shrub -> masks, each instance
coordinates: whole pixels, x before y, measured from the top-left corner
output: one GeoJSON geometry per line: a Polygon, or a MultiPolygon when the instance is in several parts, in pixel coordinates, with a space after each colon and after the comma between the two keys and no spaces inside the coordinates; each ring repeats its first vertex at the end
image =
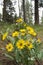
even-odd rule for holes
{"type": "Polygon", "coordinates": [[[10,58],[12,59],[10,60],[14,60],[14,58],[17,62],[18,63],[22,63],[24,65],[31,65],[35,63],[33,63],[36,59],[37,57],[39,60],[39,55],[38,57],[41,43],[40,39],[37,38],[37,34],[33,28],[29,26],[28,25],[28,24],[23,22],[22,18],[18,18],[20,19],[16,20],[14,31],[11,32],[11,33],[7,31],[8,32],[5,32],[2,36],[3,43],[5,43],[4,51],[5,50],[6,51],[5,55],[10,58]],[[5,42],[6,41],[8,42],[5,42]]]}

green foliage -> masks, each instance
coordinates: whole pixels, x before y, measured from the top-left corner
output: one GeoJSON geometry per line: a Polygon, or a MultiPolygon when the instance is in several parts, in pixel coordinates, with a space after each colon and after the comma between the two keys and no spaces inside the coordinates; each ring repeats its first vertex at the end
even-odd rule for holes
{"type": "Polygon", "coordinates": [[[19,63],[24,65],[34,65],[34,62],[37,57],[38,59],[43,59],[43,52],[38,50],[40,50],[40,45],[41,45],[41,42],[40,39],[37,38],[37,35],[35,31],[32,27],[28,26],[28,24],[23,22],[23,20],[21,18],[17,20],[16,23],[11,25],[11,27],[9,27],[4,34],[2,34],[2,41],[3,41],[3,43],[6,43],[4,49],[6,51],[5,56],[9,57],[12,60],[15,59],[19,63]],[[23,45],[19,45],[21,42],[23,45]],[[12,28],[13,30],[9,29],[12,28]],[[22,31],[20,31],[22,29],[22,31]],[[28,32],[30,32],[29,34],[28,32]],[[35,33],[35,35],[34,34],[35,33]],[[28,45],[28,44],[30,44],[28,45]],[[12,27],[13,26],[13,27],[12,27]],[[22,34],[23,34],[23,35],[22,34]],[[24,45],[24,46],[23,46],[24,45]],[[22,47],[21,46],[22,46],[22,47]],[[30,47],[29,47],[30,46],[30,47]]]}

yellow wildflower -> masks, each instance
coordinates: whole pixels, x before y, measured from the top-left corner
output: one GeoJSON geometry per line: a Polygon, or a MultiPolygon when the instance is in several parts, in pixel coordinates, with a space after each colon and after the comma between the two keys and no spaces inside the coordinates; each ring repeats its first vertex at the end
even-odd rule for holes
{"type": "Polygon", "coordinates": [[[28,49],[32,49],[33,48],[33,44],[31,42],[30,45],[29,44],[28,49]]]}
{"type": "Polygon", "coordinates": [[[25,28],[29,31],[34,31],[34,29],[32,27],[28,26],[25,28]]]}
{"type": "Polygon", "coordinates": [[[11,52],[13,50],[13,46],[12,43],[8,43],[6,46],[6,50],[9,52],[11,52]]]}
{"type": "Polygon", "coordinates": [[[38,38],[37,42],[40,43],[42,41],[38,38]]]}
{"type": "Polygon", "coordinates": [[[3,34],[2,39],[3,40],[5,40],[8,34],[8,32],[7,32],[3,34]]]}
{"type": "Polygon", "coordinates": [[[20,32],[26,32],[26,30],[24,29],[20,29],[20,32]]]}
{"type": "Polygon", "coordinates": [[[12,33],[12,37],[16,37],[20,34],[18,33],[20,32],[16,31],[12,33]]]}
{"type": "Polygon", "coordinates": [[[19,20],[16,20],[16,22],[19,22],[19,20]]]}
{"type": "Polygon", "coordinates": [[[21,33],[22,36],[26,35],[24,34],[26,33],[21,33]]]}
{"type": "Polygon", "coordinates": [[[24,36],[26,32],[26,30],[24,29],[20,29],[21,35],[24,36]]]}
{"type": "Polygon", "coordinates": [[[17,23],[19,23],[23,21],[22,18],[18,18],[20,19],[16,20],[17,23]]]}
{"type": "Polygon", "coordinates": [[[24,47],[25,41],[22,39],[21,39],[17,41],[16,45],[18,49],[23,49],[24,47]]]}
{"type": "Polygon", "coordinates": [[[26,28],[29,34],[32,34],[34,31],[35,30],[31,27],[27,26],[26,28]]]}
{"type": "Polygon", "coordinates": [[[25,42],[25,46],[29,46],[30,44],[30,43],[27,39],[25,42]]]}
{"type": "Polygon", "coordinates": [[[35,33],[37,32],[32,31],[34,30],[29,30],[31,31],[28,31],[28,33],[34,36],[38,35],[35,33]]]}
{"type": "Polygon", "coordinates": [[[31,30],[27,32],[30,34],[32,34],[34,31],[31,29],[31,30]]]}
{"type": "Polygon", "coordinates": [[[18,20],[21,22],[24,20],[21,18],[18,20]]]}
{"type": "Polygon", "coordinates": [[[32,35],[35,36],[37,35],[36,32],[33,32],[32,35]]]}

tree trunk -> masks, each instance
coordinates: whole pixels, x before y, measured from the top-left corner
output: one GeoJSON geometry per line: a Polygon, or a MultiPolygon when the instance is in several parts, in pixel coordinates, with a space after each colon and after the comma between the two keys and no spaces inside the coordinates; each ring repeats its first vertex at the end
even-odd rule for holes
{"type": "Polygon", "coordinates": [[[25,11],[25,0],[23,0],[23,4],[22,2],[23,6],[23,17],[25,22],[26,22],[26,18],[25,11]]]}
{"type": "Polygon", "coordinates": [[[35,0],[35,24],[39,24],[39,16],[38,5],[38,0],[35,0]]]}
{"type": "Polygon", "coordinates": [[[3,7],[3,20],[6,21],[6,0],[4,0],[3,3],[4,4],[3,7]]]}

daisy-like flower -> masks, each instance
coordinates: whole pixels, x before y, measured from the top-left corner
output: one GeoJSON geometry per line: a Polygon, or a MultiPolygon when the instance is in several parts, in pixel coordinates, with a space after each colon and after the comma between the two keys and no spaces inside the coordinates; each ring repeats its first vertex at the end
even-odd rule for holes
{"type": "Polygon", "coordinates": [[[20,19],[16,20],[17,23],[21,23],[23,21],[22,18],[18,18],[20,19]]]}
{"type": "Polygon", "coordinates": [[[11,52],[13,49],[13,44],[12,43],[8,43],[6,46],[6,50],[9,52],[11,52]]]}
{"type": "Polygon", "coordinates": [[[3,34],[2,39],[3,40],[5,40],[8,34],[8,32],[7,32],[3,34]]]}
{"type": "Polygon", "coordinates": [[[27,32],[30,34],[32,34],[34,31],[32,29],[27,32]]]}
{"type": "Polygon", "coordinates": [[[18,33],[20,32],[16,31],[12,33],[12,37],[16,37],[20,34],[18,33]]]}
{"type": "Polygon", "coordinates": [[[20,29],[21,35],[24,36],[26,32],[26,29],[20,29]]]}
{"type": "Polygon", "coordinates": [[[25,28],[29,31],[34,31],[34,29],[32,27],[28,26],[25,28]]]}
{"type": "Polygon", "coordinates": [[[34,31],[35,30],[31,27],[27,26],[26,28],[29,34],[32,34],[34,31]]]}
{"type": "Polygon", "coordinates": [[[33,28],[28,26],[29,27],[26,27],[27,30],[29,34],[34,35],[32,36],[36,36],[37,35],[33,28]]]}
{"type": "Polygon", "coordinates": [[[30,43],[27,39],[25,42],[25,46],[29,46],[30,44],[30,43]]]}
{"type": "Polygon", "coordinates": [[[30,45],[26,46],[29,48],[27,49],[32,49],[33,48],[33,44],[31,42],[30,45]]]}
{"type": "Polygon", "coordinates": [[[17,41],[16,45],[18,49],[23,49],[25,44],[25,41],[22,39],[21,39],[17,41]]]}
{"type": "Polygon", "coordinates": [[[32,32],[33,37],[34,36],[37,36],[36,32],[32,32]]]}
{"type": "Polygon", "coordinates": [[[26,29],[20,29],[20,32],[26,32],[26,29]]]}

